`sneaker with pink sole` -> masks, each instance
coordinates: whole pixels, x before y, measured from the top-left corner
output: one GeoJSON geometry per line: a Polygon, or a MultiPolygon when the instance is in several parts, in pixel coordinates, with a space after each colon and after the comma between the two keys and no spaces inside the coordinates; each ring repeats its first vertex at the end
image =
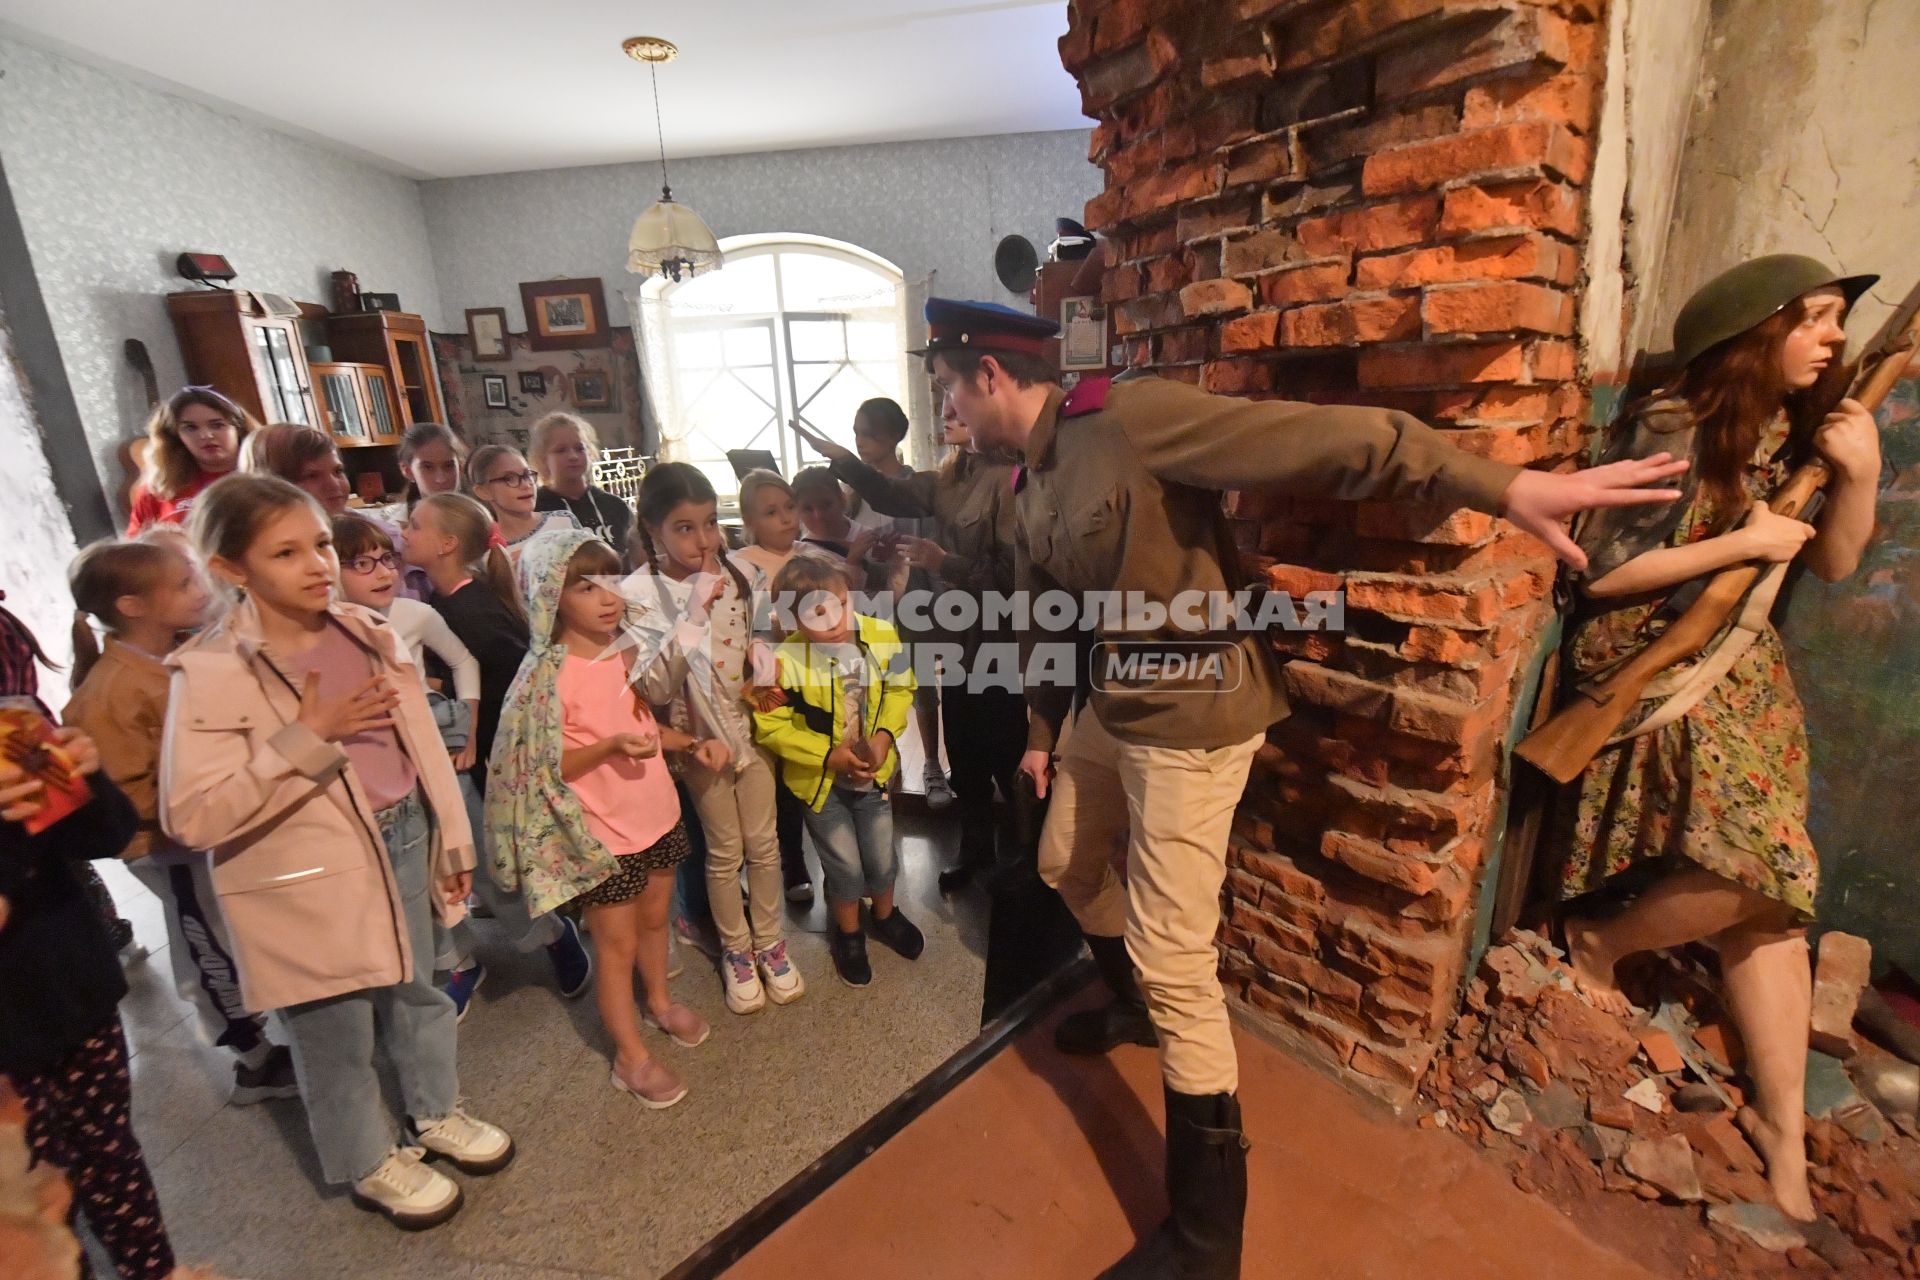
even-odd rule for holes
{"type": "Polygon", "coordinates": [[[646,1024],[666,1032],[675,1043],[685,1048],[694,1048],[704,1043],[711,1034],[711,1027],[698,1013],[679,1003],[673,1003],[664,1015],[657,1017],[649,1010],[642,1014],[646,1024]]]}
{"type": "Polygon", "coordinates": [[[611,1082],[616,1089],[627,1094],[649,1109],[662,1110],[672,1107],[687,1095],[688,1089],[671,1071],[654,1058],[649,1058],[636,1071],[623,1075],[616,1061],[610,1073],[611,1082]]]}

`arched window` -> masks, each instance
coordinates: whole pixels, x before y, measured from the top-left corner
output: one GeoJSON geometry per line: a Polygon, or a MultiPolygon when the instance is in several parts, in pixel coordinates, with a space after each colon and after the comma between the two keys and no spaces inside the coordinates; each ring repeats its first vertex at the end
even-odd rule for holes
{"type": "Polygon", "coordinates": [[[818,460],[786,425],[793,419],[851,446],[852,415],[863,400],[882,395],[910,405],[906,288],[900,270],[890,262],[855,246],[815,236],[734,236],[721,242],[726,256],[722,269],[677,283],[655,278],[640,289],[645,364],[660,436],[660,456],[702,467],[726,501],[738,491],[727,451],[760,448],[772,453],[786,476],[818,460]]]}

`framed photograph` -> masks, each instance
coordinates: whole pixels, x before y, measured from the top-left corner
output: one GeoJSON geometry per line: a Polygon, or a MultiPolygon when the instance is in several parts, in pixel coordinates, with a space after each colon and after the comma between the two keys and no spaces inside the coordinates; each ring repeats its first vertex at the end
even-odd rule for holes
{"type": "Polygon", "coordinates": [[[613,391],[611,381],[606,371],[600,368],[581,368],[571,375],[573,399],[577,408],[604,410],[613,407],[613,391]]]}
{"type": "Polygon", "coordinates": [[[490,409],[509,409],[509,391],[507,378],[503,375],[489,374],[483,376],[485,406],[490,409]]]}
{"type": "Polygon", "coordinates": [[[510,358],[510,345],[506,314],[503,308],[490,308],[466,309],[467,328],[473,359],[477,361],[504,361],[510,358]]]}
{"type": "Polygon", "coordinates": [[[521,283],[520,288],[527,319],[527,335],[530,348],[537,351],[605,347],[611,344],[602,282],[598,277],[521,283]]]}
{"type": "Polygon", "coordinates": [[[1094,296],[1062,298],[1060,321],[1061,332],[1060,365],[1063,372],[1098,370],[1107,367],[1108,359],[1106,310],[1101,299],[1094,296]]]}
{"type": "Polygon", "coordinates": [[[518,375],[519,388],[522,394],[539,397],[545,396],[547,392],[546,380],[543,371],[521,371],[518,375]]]}

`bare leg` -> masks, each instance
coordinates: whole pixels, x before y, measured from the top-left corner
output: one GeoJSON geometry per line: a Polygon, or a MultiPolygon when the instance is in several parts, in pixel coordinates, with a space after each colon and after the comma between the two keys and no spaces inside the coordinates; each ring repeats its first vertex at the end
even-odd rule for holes
{"type": "Polygon", "coordinates": [[[884,919],[892,914],[894,907],[894,890],[890,888],[886,891],[872,896],[872,913],[876,919],[884,919]]]}
{"type": "Polygon", "coordinates": [[[830,911],[836,928],[843,934],[857,933],[861,928],[859,916],[860,902],[858,898],[842,902],[837,900],[830,901],[830,911]]]}
{"type": "Polygon", "coordinates": [[[602,1021],[616,1047],[615,1069],[630,1079],[651,1057],[641,1038],[633,991],[633,976],[636,953],[640,944],[640,919],[639,898],[611,905],[589,904],[585,910],[598,959],[599,976],[595,995],[602,1021]]]}
{"type": "Polygon", "coordinates": [[[1662,878],[1622,913],[1604,920],[1568,919],[1565,925],[1570,964],[1577,984],[1595,1006],[1622,1017],[1633,1008],[1618,986],[1615,971],[1618,962],[1639,952],[1672,947],[1712,937],[1776,905],[1771,900],[1702,868],[1690,868],[1662,878]]]}
{"type": "MultiPolygon", "coordinates": [[[[629,972],[636,963],[644,987],[648,1011],[657,1019],[662,1019],[673,1004],[667,971],[669,967],[667,949],[668,925],[674,876],[670,871],[650,873],[645,889],[633,900],[637,905],[637,954],[630,963],[629,972]]],[[[631,992],[627,1004],[632,1008],[631,992]]]]}
{"type": "Polygon", "coordinates": [[[1746,1047],[1748,1066],[1756,1088],[1755,1113],[1745,1125],[1766,1163],[1769,1181],[1782,1212],[1806,1222],[1815,1216],[1808,1185],[1805,1140],[1805,1078],[1811,998],[1811,974],[1804,931],[1783,924],[1777,914],[1726,931],[1718,941],[1724,980],[1732,1012],[1746,1047]]]}

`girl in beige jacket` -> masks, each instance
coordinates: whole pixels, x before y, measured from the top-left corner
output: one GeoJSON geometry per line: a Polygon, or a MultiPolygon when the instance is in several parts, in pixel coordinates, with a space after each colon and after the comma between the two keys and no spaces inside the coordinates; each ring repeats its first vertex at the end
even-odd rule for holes
{"type": "Polygon", "coordinates": [[[213,573],[242,596],[225,617],[170,656],[171,690],[162,750],[159,817],[169,836],[189,847],[211,850],[214,888],[234,946],[242,995],[250,1010],[280,1009],[323,1173],[329,1183],[351,1183],[354,1202],[414,1230],[444,1222],[461,1206],[460,1187],[422,1162],[443,1157],[465,1173],[493,1173],[512,1160],[512,1140],[458,1107],[453,1003],[432,985],[432,921],[460,919],[473,865],[471,833],[453,772],[407,648],[377,614],[332,598],[339,571],[327,518],[307,493],[275,477],[238,474],[217,482],[197,500],[191,530],[213,573]],[[376,1045],[394,1064],[408,1116],[398,1142],[374,1071],[376,1045]]]}

